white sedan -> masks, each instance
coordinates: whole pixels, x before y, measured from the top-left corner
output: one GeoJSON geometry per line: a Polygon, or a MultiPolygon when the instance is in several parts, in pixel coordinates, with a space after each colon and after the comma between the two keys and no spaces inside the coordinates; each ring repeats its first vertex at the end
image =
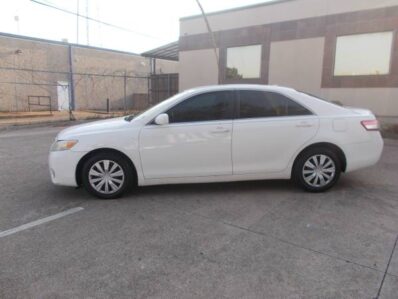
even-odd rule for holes
{"type": "Polygon", "coordinates": [[[292,179],[308,191],[317,192],[325,191],[334,185],[342,172],[349,172],[373,165],[379,160],[383,147],[378,121],[370,111],[339,106],[293,89],[274,86],[250,85],[220,85],[189,90],[172,97],[136,116],[130,116],[94,122],[68,128],[59,133],[50,151],[49,163],[52,182],[57,185],[74,186],[83,186],[93,195],[106,199],[120,197],[130,186],[185,183],[195,183],[274,179],[292,179]]]}

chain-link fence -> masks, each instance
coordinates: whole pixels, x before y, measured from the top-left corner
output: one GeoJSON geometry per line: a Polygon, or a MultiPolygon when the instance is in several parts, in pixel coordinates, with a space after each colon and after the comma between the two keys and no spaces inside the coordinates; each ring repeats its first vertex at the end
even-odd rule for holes
{"type": "Polygon", "coordinates": [[[0,107],[0,111],[5,112],[26,112],[30,110],[45,110],[45,109],[57,111],[73,109],[79,111],[93,110],[104,111],[122,111],[126,112],[134,108],[134,98],[138,96],[141,100],[145,94],[149,104],[149,76],[135,76],[123,71],[118,71],[111,73],[74,73],[59,71],[53,71],[7,67],[0,67],[0,68],[1,73],[0,80],[0,94],[1,100],[0,107]],[[44,106],[33,107],[29,105],[29,97],[50,97],[51,109],[44,106]]]}
{"type": "Polygon", "coordinates": [[[6,119],[21,119],[43,117],[50,117],[54,119],[60,117],[69,119],[103,117],[132,114],[145,109],[176,93],[178,89],[178,74],[168,74],[145,76],[138,76],[123,70],[118,71],[99,73],[54,71],[0,66],[0,121],[6,119]]]}

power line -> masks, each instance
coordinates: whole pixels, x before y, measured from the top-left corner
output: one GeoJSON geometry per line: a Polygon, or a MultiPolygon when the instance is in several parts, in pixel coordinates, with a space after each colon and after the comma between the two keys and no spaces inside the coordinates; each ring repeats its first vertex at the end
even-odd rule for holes
{"type": "Polygon", "coordinates": [[[70,11],[50,4],[45,3],[35,0],[30,0],[30,1],[35,3],[41,5],[69,14],[94,22],[114,28],[121,30],[150,38],[155,39],[161,40],[161,38],[150,35],[132,30],[132,29],[127,28],[117,25],[112,24],[107,22],[84,15],[78,14],[80,13],[70,11]]]}

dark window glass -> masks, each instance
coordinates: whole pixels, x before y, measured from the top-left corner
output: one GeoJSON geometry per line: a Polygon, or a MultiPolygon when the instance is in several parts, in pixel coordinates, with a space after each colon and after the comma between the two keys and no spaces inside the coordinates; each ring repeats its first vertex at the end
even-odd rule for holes
{"type": "Polygon", "coordinates": [[[208,121],[219,120],[232,119],[233,111],[233,104],[234,100],[232,91],[222,91],[218,92],[214,92],[198,95],[188,99],[176,105],[167,112],[169,116],[170,123],[191,122],[208,121]]]}
{"type": "Polygon", "coordinates": [[[251,91],[247,90],[245,91],[240,91],[240,118],[250,118],[269,117],[288,116],[311,115],[312,113],[305,108],[294,101],[278,93],[261,91],[251,91]]]}

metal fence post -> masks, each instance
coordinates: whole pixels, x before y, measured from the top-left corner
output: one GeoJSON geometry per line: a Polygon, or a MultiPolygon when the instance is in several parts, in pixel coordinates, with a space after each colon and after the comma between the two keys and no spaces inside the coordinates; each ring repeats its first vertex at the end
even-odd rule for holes
{"type": "Polygon", "coordinates": [[[167,77],[168,79],[168,99],[171,95],[171,84],[170,75],[169,73],[167,77]]]}
{"type": "Polygon", "coordinates": [[[68,48],[69,64],[69,78],[70,86],[69,91],[70,95],[69,104],[69,119],[71,120],[75,120],[75,119],[71,110],[75,108],[75,96],[74,83],[73,72],[72,47],[70,44],[68,48]]]}
{"type": "Polygon", "coordinates": [[[152,99],[152,95],[151,80],[151,76],[148,76],[147,81],[148,90],[147,97],[148,106],[150,107],[151,105],[152,99]]]}
{"type": "Polygon", "coordinates": [[[128,113],[127,112],[127,74],[125,70],[124,75],[124,114],[128,113]]]}

